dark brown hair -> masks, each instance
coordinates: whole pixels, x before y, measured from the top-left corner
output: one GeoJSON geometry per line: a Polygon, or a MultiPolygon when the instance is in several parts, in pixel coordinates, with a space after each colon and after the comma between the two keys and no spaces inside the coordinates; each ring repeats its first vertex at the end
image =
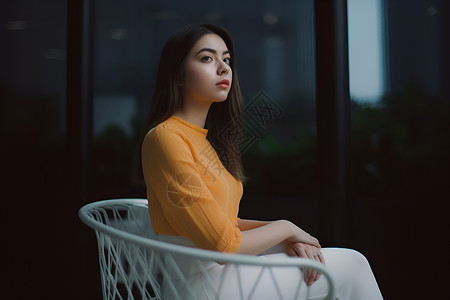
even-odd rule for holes
{"type": "MultiPolygon", "coordinates": [[[[231,55],[230,66],[232,70],[232,84],[227,99],[222,102],[213,102],[209,110],[205,126],[208,130],[207,138],[216,151],[224,167],[237,179],[244,183],[248,179],[244,175],[238,144],[241,138],[242,108],[243,100],[235,67],[235,60],[233,44],[230,34],[222,27],[210,24],[192,24],[180,28],[169,37],[162,51],[159,64],[156,83],[149,112],[145,124],[145,130],[143,136],[151,129],[174,114],[176,110],[183,107],[183,99],[181,87],[177,84],[184,78],[184,63],[188,54],[197,41],[205,34],[217,34],[223,39],[231,55]]],[[[139,164],[138,178],[142,181],[142,165],[139,164]]],[[[141,163],[141,155],[138,159],[141,163]]],[[[139,150],[142,143],[141,139],[139,150]]]]}

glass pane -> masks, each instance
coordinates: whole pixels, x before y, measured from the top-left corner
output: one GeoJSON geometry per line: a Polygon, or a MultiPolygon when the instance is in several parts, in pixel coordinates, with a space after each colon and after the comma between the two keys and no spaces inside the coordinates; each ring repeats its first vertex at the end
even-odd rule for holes
{"type": "Polygon", "coordinates": [[[354,247],[374,256],[373,264],[386,298],[440,298],[445,295],[439,290],[411,289],[422,285],[422,279],[415,271],[427,269],[436,278],[444,278],[444,272],[431,266],[429,260],[418,261],[416,243],[420,235],[431,241],[439,241],[444,233],[443,199],[448,199],[448,178],[450,143],[448,136],[450,128],[450,106],[445,78],[450,70],[445,68],[449,43],[448,26],[448,8],[443,1],[416,0],[383,1],[379,0],[368,1],[348,0],[350,92],[352,111],[350,145],[350,203],[349,211],[354,247]],[[384,251],[386,247],[403,250],[393,255],[384,251]]]}
{"type": "Polygon", "coordinates": [[[225,5],[219,2],[209,2],[207,6],[201,1],[182,2],[116,1],[96,0],[95,4],[94,59],[94,140],[91,172],[91,195],[96,198],[122,194],[128,196],[132,193],[143,193],[128,184],[133,146],[136,142],[136,130],[147,112],[155,80],[156,70],[163,45],[170,34],[183,25],[196,22],[214,23],[225,27],[232,35],[235,45],[237,69],[249,119],[244,124],[253,130],[254,141],[246,147],[243,156],[245,170],[250,179],[245,189],[241,210],[243,216],[255,218],[290,218],[313,230],[315,207],[315,173],[316,161],[314,19],[314,1],[286,1],[281,5],[275,1],[266,1],[257,5],[240,1],[230,1],[225,5]],[[250,110],[256,106],[264,116],[263,121],[252,119],[250,110]],[[299,205],[308,208],[299,210],[299,205]],[[255,203],[259,209],[255,211],[255,203]]]}
{"type": "Polygon", "coordinates": [[[74,211],[69,212],[71,205],[65,196],[71,186],[69,182],[74,176],[67,168],[65,147],[66,65],[66,42],[67,16],[66,1],[0,1],[0,138],[1,142],[0,161],[2,176],[2,207],[0,213],[0,224],[2,236],[1,264],[3,273],[8,275],[2,277],[2,287],[8,290],[3,297],[10,298],[34,298],[44,294],[46,299],[59,298],[65,292],[62,287],[67,285],[62,281],[55,282],[55,278],[64,278],[69,283],[76,279],[72,274],[79,271],[66,272],[68,268],[76,267],[72,262],[78,260],[72,256],[70,263],[67,259],[73,252],[68,248],[73,246],[74,211]],[[64,262],[65,268],[56,268],[60,263],[64,262]],[[64,237],[71,236],[70,244],[64,237]]]}

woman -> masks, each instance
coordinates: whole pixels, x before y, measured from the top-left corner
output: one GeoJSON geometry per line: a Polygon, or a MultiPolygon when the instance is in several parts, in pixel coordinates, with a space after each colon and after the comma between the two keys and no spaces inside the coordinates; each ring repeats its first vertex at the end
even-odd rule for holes
{"type": "MultiPolygon", "coordinates": [[[[167,41],[161,55],[155,90],[148,119],[148,130],[142,145],[142,165],[149,203],[149,212],[154,230],[161,240],[223,252],[256,255],[284,255],[305,257],[326,264],[336,281],[338,299],[383,299],[367,260],[358,252],[347,249],[322,248],[317,239],[287,220],[262,221],[239,219],[237,215],[245,178],[238,148],[238,140],[233,140],[223,133],[227,131],[238,133],[242,115],[242,98],[235,68],[233,44],[229,33],[221,27],[209,24],[185,26],[174,33],[167,41]]],[[[318,272],[306,271],[303,275],[306,282],[317,296],[325,295],[326,289],[325,279],[318,272]]],[[[289,292],[293,277],[278,270],[276,276],[282,278],[282,290],[289,292]]],[[[270,289],[261,284],[256,299],[275,299],[270,289]]],[[[222,265],[212,264],[210,271],[212,277],[219,276],[222,265]]],[[[223,288],[228,292],[224,299],[233,299],[232,289],[223,288]]],[[[232,278],[225,278],[232,286],[232,278]]],[[[242,277],[251,276],[250,271],[242,277]]],[[[206,295],[207,291],[198,291],[206,295]]]]}

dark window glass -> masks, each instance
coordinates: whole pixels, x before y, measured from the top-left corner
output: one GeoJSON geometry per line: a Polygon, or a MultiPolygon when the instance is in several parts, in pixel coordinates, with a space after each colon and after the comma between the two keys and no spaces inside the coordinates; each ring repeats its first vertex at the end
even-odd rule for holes
{"type": "MultiPolygon", "coordinates": [[[[438,298],[443,295],[440,290],[414,289],[422,285],[423,279],[415,271],[431,268],[428,261],[418,261],[420,237],[426,237],[423,245],[441,245],[444,225],[444,203],[448,198],[448,178],[450,143],[449,135],[450,125],[450,108],[448,84],[449,7],[447,1],[382,1],[363,1],[352,0],[348,2],[350,91],[351,101],[350,167],[350,230],[352,234],[352,242],[356,248],[374,255],[373,264],[381,276],[377,277],[389,298],[438,298]]],[[[433,278],[443,278],[445,273],[433,268],[433,278]]]]}

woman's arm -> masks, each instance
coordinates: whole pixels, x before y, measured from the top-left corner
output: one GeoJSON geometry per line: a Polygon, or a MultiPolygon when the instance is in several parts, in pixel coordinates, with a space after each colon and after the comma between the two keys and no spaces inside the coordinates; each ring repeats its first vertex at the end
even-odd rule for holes
{"type": "MultiPolygon", "coordinates": [[[[283,235],[278,232],[278,229],[288,231],[293,228],[295,233],[299,228],[293,224],[285,224],[276,229],[265,226],[273,222],[267,221],[262,221],[243,219],[238,219],[238,228],[242,231],[242,243],[238,253],[249,254],[256,254],[266,250],[267,245],[281,239],[283,235]],[[261,229],[261,231],[250,231],[254,229],[261,229]],[[259,250],[262,248],[266,248],[261,251],[259,250]]],[[[291,238],[284,239],[283,243],[289,256],[308,258],[325,264],[324,257],[316,254],[320,253],[320,245],[313,240],[316,239],[312,237],[311,241],[307,243],[297,241],[291,238]]],[[[309,285],[318,280],[321,275],[321,273],[310,269],[305,271],[305,282],[309,285]]],[[[289,223],[288,221],[281,221],[289,223]]]]}
{"type": "Polygon", "coordinates": [[[239,220],[238,223],[239,228],[253,228],[241,231],[242,239],[238,253],[254,255],[258,254],[265,250],[274,246],[277,244],[286,240],[293,243],[306,243],[320,248],[321,247],[317,239],[313,237],[289,221],[281,220],[271,222],[244,220],[239,220]],[[256,225],[260,225],[262,226],[252,227],[256,225]]]}
{"type": "Polygon", "coordinates": [[[268,221],[264,221],[245,219],[238,219],[238,228],[242,231],[244,231],[260,227],[268,224],[272,222],[268,221]]]}
{"type": "Polygon", "coordinates": [[[164,122],[161,126],[157,126],[146,135],[142,147],[142,158],[143,172],[146,183],[149,198],[150,216],[155,224],[163,224],[164,229],[172,233],[189,238],[200,248],[230,253],[236,253],[240,247],[241,239],[241,232],[234,221],[230,220],[218,203],[202,178],[200,170],[194,159],[193,154],[189,145],[178,131],[164,122]]]}

